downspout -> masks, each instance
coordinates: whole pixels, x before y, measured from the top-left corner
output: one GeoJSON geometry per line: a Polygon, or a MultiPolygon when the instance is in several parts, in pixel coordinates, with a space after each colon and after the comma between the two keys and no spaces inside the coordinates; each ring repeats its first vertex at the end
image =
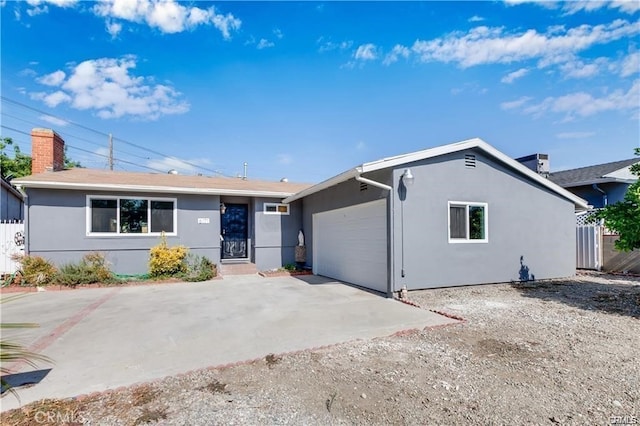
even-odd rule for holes
{"type": "Polygon", "coordinates": [[[603,205],[605,208],[608,204],[608,197],[606,192],[599,187],[598,186],[596,183],[592,184],[592,188],[601,193],[602,195],[603,193],[603,205]]]}
{"type": "Polygon", "coordinates": [[[24,207],[24,223],[25,227],[24,244],[24,254],[27,255],[29,254],[29,246],[30,242],[29,233],[29,211],[30,213],[29,204],[29,198],[24,188],[20,185],[16,185],[16,189],[21,193],[23,197],[24,207]]]}
{"type": "Polygon", "coordinates": [[[388,235],[387,242],[388,246],[387,267],[388,274],[387,279],[387,298],[393,298],[393,291],[392,284],[393,274],[391,270],[393,254],[393,244],[390,242],[393,241],[392,235],[393,229],[391,222],[392,216],[394,209],[394,200],[392,188],[391,186],[363,177],[359,173],[354,176],[356,181],[389,191],[388,195],[389,205],[387,227],[388,225],[387,237],[388,235]]]}

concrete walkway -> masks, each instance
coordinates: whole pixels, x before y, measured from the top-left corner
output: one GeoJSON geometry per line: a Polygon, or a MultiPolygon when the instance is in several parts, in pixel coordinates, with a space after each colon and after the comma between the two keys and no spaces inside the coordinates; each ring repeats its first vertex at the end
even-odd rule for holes
{"type": "MultiPolygon", "coordinates": [[[[51,370],[41,382],[32,387],[19,389],[22,405],[39,399],[69,397],[155,379],[195,369],[258,358],[271,353],[281,353],[349,341],[389,335],[402,330],[455,323],[451,319],[372,294],[322,277],[308,276],[300,278],[265,278],[253,275],[228,277],[222,280],[208,282],[34,293],[2,306],[2,322],[38,322],[39,329],[3,332],[3,338],[17,338],[30,347],[52,358],[55,363],[51,365],[40,363],[37,367],[51,370]]],[[[7,395],[0,399],[2,411],[19,406],[14,396],[7,395]]],[[[18,371],[32,371],[31,367],[23,364],[18,371]]]]}

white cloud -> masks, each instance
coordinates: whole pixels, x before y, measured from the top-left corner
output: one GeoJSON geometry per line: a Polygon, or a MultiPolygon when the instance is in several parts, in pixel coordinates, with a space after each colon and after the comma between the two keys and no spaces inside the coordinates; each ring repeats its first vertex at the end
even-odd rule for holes
{"type": "Polygon", "coordinates": [[[205,158],[183,160],[176,157],[166,157],[161,159],[152,159],[147,161],[146,166],[155,169],[164,171],[175,170],[183,174],[195,174],[200,170],[197,166],[206,166],[211,164],[209,160],[205,158]]]}
{"type": "Polygon", "coordinates": [[[56,91],[51,93],[41,92],[30,93],[30,97],[35,100],[40,100],[44,102],[48,106],[53,108],[64,102],[70,102],[72,98],[68,95],[62,91],[56,91]]]}
{"type": "Polygon", "coordinates": [[[256,47],[257,49],[261,50],[267,48],[273,47],[274,45],[274,43],[266,39],[262,38],[258,43],[256,47]]]}
{"type": "Polygon", "coordinates": [[[31,93],[31,97],[42,101],[50,107],[54,107],[62,103],[68,103],[71,107],[82,110],[94,110],[100,118],[115,118],[127,116],[153,120],[163,115],[186,113],[189,109],[189,105],[181,98],[181,94],[171,86],[160,84],[153,84],[153,77],[136,77],[129,72],[136,67],[136,58],[132,56],[127,56],[119,59],[105,58],[84,61],[71,69],[69,75],[62,79],[58,78],[64,73],[59,70],[44,77],[57,76],[46,80],[48,83],[57,82],[55,91],[50,93],[46,92],[31,93]]]}
{"type": "Polygon", "coordinates": [[[527,96],[523,96],[523,97],[513,101],[504,102],[500,104],[500,106],[503,110],[507,110],[516,109],[521,107],[530,101],[533,98],[527,96]]]}
{"type": "Polygon", "coordinates": [[[627,77],[636,74],[640,73],[640,52],[633,52],[625,57],[622,61],[620,65],[620,75],[623,77],[627,77]]]}
{"type": "Polygon", "coordinates": [[[60,127],[66,126],[70,123],[66,120],[62,119],[52,116],[48,115],[40,115],[39,119],[60,127]]]}
{"type": "Polygon", "coordinates": [[[27,68],[18,72],[19,77],[20,76],[29,77],[33,77],[37,75],[37,73],[35,70],[28,68],[27,68]]]}
{"type": "Polygon", "coordinates": [[[602,8],[617,9],[622,12],[632,14],[640,10],[640,2],[637,0],[612,0],[607,1],[603,0],[574,0],[562,2],[551,0],[503,0],[508,5],[513,6],[527,3],[537,5],[549,9],[555,9],[561,6],[566,15],[571,15],[580,12],[592,12],[602,8]]]}
{"type": "Polygon", "coordinates": [[[486,19],[482,17],[477,15],[474,15],[468,19],[468,22],[480,22],[485,20],[486,19]]]}
{"type": "Polygon", "coordinates": [[[465,68],[485,64],[501,63],[506,64],[525,60],[538,59],[541,66],[547,66],[555,63],[564,62],[576,53],[587,49],[595,45],[608,43],[626,37],[634,36],[640,33],[640,22],[630,22],[618,19],[609,24],[595,25],[582,25],[566,30],[560,27],[552,27],[545,33],[540,33],[533,29],[518,33],[507,33],[503,27],[491,28],[484,26],[476,27],[465,33],[453,32],[443,37],[430,40],[416,40],[411,49],[422,62],[454,62],[465,68]]]}
{"type": "Polygon", "coordinates": [[[563,132],[555,135],[557,139],[582,139],[594,136],[596,132],[563,132]]]}
{"type": "Polygon", "coordinates": [[[192,29],[200,25],[212,25],[220,31],[225,39],[230,39],[232,31],[238,30],[242,22],[231,14],[225,15],[217,12],[214,5],[207,9],[186,6],[173,0],[102,0],[92,8],[95,14],[110,20],[117,19],[138,23],[144,22],[151,27],[159,29],[162,33],[177,33],[192,29]]]}
{"type": "Polygon", "coordinates": [[[529,70],[525,68],[521,68],[508,74],[501,79],[502,84],[503,83],[510,84],[514,82],[516,80],[525,76],[529,71],[529,70]]]}
{"type": "Polygon", "coordinates": [[[360,60],[364,61],[371,60],[376,60],[377,56],[376,46],[372,43],[369,43],[358,46],[353,56],[356,60],[360,60]]]}
{"type": "Polygon", "coordinates": [[[120,23],[109,20],[108,19],[105,23],[106,27],[106,31],[110,34],[112,38],[116,38],[122,30],[122,24],[120,23]]]}
{"type": "Polygon", "coordinates": [[[49,74],[45,75],[37,79],[36,81],[42,84],[50,86],[58,86],[65,80],[66,75],[63,71],[59,70],[49,74]]]}
{"type": "Polygon", "coordinates": [[[612,92],[601,97],[597,97],[585,92],[577,92],[558,97],[549,97],[540,103],[523,108],[523,112],[538,117],[546,113],[555,113],[564,114],[564,121],[568,121],[572,120],[576,117],[587,117],[601,112],[612,111],[626,111],[632,114],[637,114],[640,107],[640,79],[634,81],[628,91],[618,90],[612,92]]]}
{"type": "Polygon", "coordinates": [[[389,65],[393,63],[397,62],[400,57],[407,59],[409,58],[411,51],[406,47],[397,43],[393,48],[391,52],[386,55],[383,61],[383,65],[389,65]]]}
{"type": "Polygon", "coordinates": [[[580,60],[571,60],[561,65],[560,69],[567,78],[587,78],[595,76],[600,73],[601,70],[607,66],[608,60],[605,58],[599,58],[590,63],[585,63],[580,60]]]}
{"type": "Polygon", "coordinates": [[[273,31],[274,36],[279,39],[281,39],[283,38],[283,34],[281,30],[279,28],[275,28],[273,31]]]}
{"type": "Polygon", "coordinates": [[[287,154],[278,154],[277,157],[277,161],[279,164],[286,165],[293,163],[293,158],[291,155],[287,154]]]}
{"type": "Polygon", "coordinates": [[[320,37],[317,41],[317,44],[321,44],[318,50],[321,53],[330,51],[335,50],[344,50],[349,49],[353,45],[353,41],[349,40],[338,43],[333,42],[329,40],[325,41],[324,37],[320,37]]]}
{"type": "Polygon", "coordinates": [[[623,0],[605,1],[583,0],[573,0],[563,4],[563,10],[568,16],[580,12],[591,12],[605,7],[611,9],[617,9],[622,12],[632,14],[640,10],[640,2],[637,0],[623,0]]]}

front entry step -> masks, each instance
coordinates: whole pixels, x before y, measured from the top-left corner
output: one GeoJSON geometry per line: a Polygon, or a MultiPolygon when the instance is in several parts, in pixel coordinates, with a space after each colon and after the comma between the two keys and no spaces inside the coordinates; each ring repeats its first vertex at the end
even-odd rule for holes
{"type": "Polygon", "coordinates": [[[239,263],[236,262],[232,263],[220,263],[218,270],[220,275],[224,276],[237,275],[252,275],[258,273],[258,269],[254,263],[247,262],[239,263]]]}

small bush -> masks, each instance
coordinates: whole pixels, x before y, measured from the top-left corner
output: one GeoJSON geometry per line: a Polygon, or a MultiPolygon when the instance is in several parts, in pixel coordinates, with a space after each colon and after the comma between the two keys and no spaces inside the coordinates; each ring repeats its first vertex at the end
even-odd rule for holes
{"type": "Polygon", "coordinates": [[[186,257],[186,271],[183,277],[184,281],[190,281],[194,282],[199,281],[205,281],[214,278],[217,274],[217,266],[207,258],[203,256],[190,254],[186,257]]]}
{"type": "Polygon", "coordinates": [[[82,284],[88,284],[100,282],[107,282],[111,281],[115,278],[112,273],[106,265],[105,257],[100,253],[91,253],[84,256],[80,262],[76,264],[66,264],[61,267],[57,279],[60,284],[73,287],[82,284]]]}
{"type": "Polygon", "coordinates": [[[187,247],[181,246],[167,247],[166,237],[163,232],[161,238],[161,242],[150,249],[150,259],[149,263],[150,271],[150,275],[154,277],[165,276],[173,276],[187,272],[185,259],[188,251],[187,247]]]}
{"type": "Polygon", "coordinates": [[[285,264],[287,265],[283,266],[283,269],[287,271],[292,272],[297,270],[297,266],[294,264],[285,264]]]}
{"type": "Polygon", "coordinates": [[[56,267],[49,261],[39,256],[24,255],[16,259],[21,265],[21,272],[23,281],[28,285],[39,286],[44,286],[53,282],[56,278],[58,271],[56,267]]]}

